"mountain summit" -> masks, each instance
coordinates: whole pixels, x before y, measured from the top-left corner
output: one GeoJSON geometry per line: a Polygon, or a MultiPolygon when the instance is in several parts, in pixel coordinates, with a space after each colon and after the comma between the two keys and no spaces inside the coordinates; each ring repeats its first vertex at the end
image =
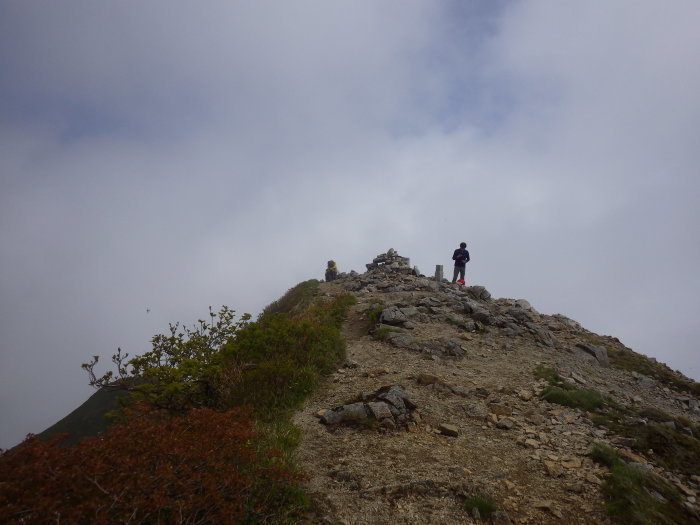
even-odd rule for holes
{"type": "Polygon", "coordinates": [[[698,384],[653,359],[637,354],[613,337],[596,335],[565,315],[541,315],[526,300],[494,299],[483,286],[463,286],[425,277],[392,249],[376,257],[364,274],[341,274],[337,280],[321,284],[320,293],[330,296],[349,292],[357,297],[343,328],[348,357],[294,418],[303,431],[297,454],[299,466],[310,475],[309,487],[324,523],[365,524],[428,523],[478,523],[482,520],[503,523],[693,523],[700,518],[697,498],[700,490],[700,409],[698,384]],[[387,396],[392,388],[399,396],[387,396]]]}

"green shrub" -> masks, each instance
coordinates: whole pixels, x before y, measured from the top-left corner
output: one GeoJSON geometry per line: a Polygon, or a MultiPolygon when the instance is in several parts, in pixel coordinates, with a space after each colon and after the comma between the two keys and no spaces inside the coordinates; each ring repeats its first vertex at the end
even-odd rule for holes
{"type": "Polygon", "coordinates": [[[633,371],[653,378],[665,384],[682,391],[700,395],[700,383],[691,380],[683,377],[673,371],[666,365],[641,354],[632,351],[626,348],[616,348],[612,347],[608,349],[608,355],[610,362],[614,367],[629,371],[633,371]]]}
{"type": "Polygon", "coordinates": [[[398,328],[387,326],[382,326],[374,331],[372,334],[373,339],[381,341],[386,340],[389,333],[400,333],[403,331],[398,328]]]}
{"type": "Polygon", "coordinates": [[[640,416],[651,421],[660,423],[672,421],[674,420],[674,418],[661,410],[654,407],[647,407],[642,409],[638,412],[640,416]]]}
{"type": "MultiPolygon", "coordinates": [[[[299,432],[289,421],[290,410],[300,404],[317,385],[322,375],[335,368],[345,355],[345,343],[339,331],[347,311],[357,301],[353,295],[340,295],[330,299],[313,299],[318,281],[307,281],[290,290],[281,300],[274,303],[253,323],[247,314],[234,323],[233,311],[225,307],[217,314],[210,312],[211,322],[200,321],[193,329],[171,325],[169,334],[153,337],[153,350],[131,359],[120,351],[112,358],[117,367],[117,380],[151,406],[168,409],[156,412],[170,415],[188,413],[191,407],[205,406],[220,409],[249,405],[259,427],[266,430],[264,442],[245,442],[245,446],[263,452],[271,448],[283,450],[269,457],[265,468],[256,470],[245,489],[250,493],[236,517],[236,523],[294,522],[294,513],[308,505],[308,497],[295,482],[279,483],[270,477],[278,466],[284,466],[284,475],[294,482],[301,478],[294,472],[291,450],[298,444],[299,432]]],[[[94,373],[95,359],[84,366],[95,386],[108,386],[116,379],[111,371],[98,379],[94,373]]],[[[207,440],[200,437],[195,442],[184,441],[183,446],[203,447],[207,440]]]]}
{"type": "Polygon", "coordinates": [[[642,453],[653,449],[655,461],[667,468],[690,475],[700,473],[700,440],[682,433],[669,426],[654,424],[638,427],[637,438],[634,448],[642,453]]]}
{"type": "Polygon", "coordinates": [[[237,333],[236,338],[225,345],[222,350],[225,356],[233,358],[242,363],[255,364],[267,361],[277,361],[290,360],[297,366],[313,366],[321,372],[326,372],[333,368],[344,355],[344,343],[337,328],[329,322],[323,324],[316,318],[309,316],[298,316],[292,317],[286,314],[274,314],[266,317],[245,327],[237,333]]]}
{"type": "Polygon", "coordinates": [[[471,513],[476,508],[482,518],[487,518],[492,514],[498,510],[498,507],[494,501],[487,496],[480,494],[469,496],[465,504],[465,508],[471,513]]]}
{"type": "Polygon", "coordinates": [[[310,366],[299,367],[290,360],[286,359],[282,361],[266,361],[256,366],[252,369],[244,372],[232,399],[237,405],[252,405],[254,415],[266,420],[284,415],[288,409],[297,407],[318,384],[319,376],[317,370],[310,366]]]}
{"type": "Polygon", "coordinates": [[[157,407],[177,412],[184,412],[194,407],[217,407],[219,403],[219,390],[221,386],[222,357],[221,348],[236,335],[238,331],[249,325],[250,315],[244,314],[239,321],[234,321],[234,311],[224,305],[217,314],[209,308],[209,321],[199,320],[196,326],[189,328],[179,323],[170,324],[170,334],[157,334],[152,339],[152,350],[128,360],[128,353],[122,354],[120,349],[111,357],[117,368],[117,376],[110,370],[98,379],[93,370],[100,357],[94,356],[92,361],[81,366],[90,375],[90,384],[99,388],[109,388],[116,385],[131,392],[133,400],[140,400],[157,407]]]}
{"type": "Polygon", "coordinates": [[[385,307],[381,302],[372,308],[367,310],[368,326],[368,331],[371,332],[374,330],[379,323],[379,320],[381,313],[385,308],[385,307]]]}
{"type": "Polygon", "coordinates": [[[606,501],[606,510],[615,523],[634,525],[673,524],[689,524],[694,522],[680,504],[680,499],[677,489],[655,474],[643,470],[636,466],[627,464],[621,460],[616,450],[605,444],[595,443],[588,455],[595,461],[609,468],[609,475],[601,488],[606,501]]]}
{"type": "Polygon", "coordinates": [[[604,398],[597,392],[592,390],[565,390],[559,387],[553,386],[549,386],[543,392],[541,397],[550,402],[555,403],[574,408],[578,408],[587,411],[593,411],[602,407],[605,402],[604,398]]]}
{"type": "Polygon", "coordinates": [[[552,386],[556,386],[564,390],[572,390],[576,388],[565,380],[552,368],[539,365],[533,371],[534,376],[539,379],[544,379],[552,386]]]}
{"type": "Polygon", "coordinates": [[[617,523],[646,525],[659,524],[674,524],[693,523],[692,518],[685,513],[679,503],[679,496],[675,488],[654,474],[647,473],[636,467],[621,462],[610,468],[610,475],[602,485],[602,492],[606,500],[606,507],[609,514],[617,523]]]}
{"type": "Polygon", "coordinates": [[[604,466],[611,467],[620,463],[620,459],[615,449],[603,443],[595,443],[590,451],[588,455],[590,456],[592,460],[604,466]]]}

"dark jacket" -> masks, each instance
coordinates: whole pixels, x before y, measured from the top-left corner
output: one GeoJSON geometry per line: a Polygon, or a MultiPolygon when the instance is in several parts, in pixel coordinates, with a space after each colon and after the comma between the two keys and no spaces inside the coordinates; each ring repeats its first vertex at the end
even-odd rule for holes
{"type": "Polygon", "coordinates": [[[470,256],[468,250],[459,248],[454,251],[452,258],[455,262],[455,267],[465,267],[466,263],[470,261],[470,256]]]}

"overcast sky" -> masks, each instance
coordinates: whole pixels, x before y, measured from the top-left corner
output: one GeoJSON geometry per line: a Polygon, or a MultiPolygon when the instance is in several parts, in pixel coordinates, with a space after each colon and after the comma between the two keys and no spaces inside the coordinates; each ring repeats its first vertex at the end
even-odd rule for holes
{"type": "Polygon", "coordinates": [[[463,239],[469,244],[468,283],[484,285],[496,297],[527,298],[541,313],[568,315],[596,333],[617,336],[625,344],[699,380],[697,300],[700,295],[700,35],[700,1],[527,1],[261,1],[97,0],[0,0],[0,447],[7,447],[61,419],[93,393],[80,364],[99,354],[106,363],[118,346],[133,355],[148,350],[150,338],[176,320],[191,324],[222,304],[254,315],[301,280],[322,278],[326,260],[335,258],[341,271],[357,270],[392,246],[429,276],[440,263],[449,273],[451,253],[463,239]]]}

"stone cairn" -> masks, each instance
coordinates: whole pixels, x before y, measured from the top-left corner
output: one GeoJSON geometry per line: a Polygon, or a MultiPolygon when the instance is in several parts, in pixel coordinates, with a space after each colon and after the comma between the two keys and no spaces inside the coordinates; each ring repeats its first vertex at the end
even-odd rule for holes
{"type": "Polygon", "coordinates": [[[371,263],[367,263],[366,266],[367,272],[382,267],[385,269],[396,271],[404,273],[409,273],[417,276],[421,274],[416,267],[411,268],[409,258],[400,256],[392,247],[387,252],[376,256],[371,263]]]}

